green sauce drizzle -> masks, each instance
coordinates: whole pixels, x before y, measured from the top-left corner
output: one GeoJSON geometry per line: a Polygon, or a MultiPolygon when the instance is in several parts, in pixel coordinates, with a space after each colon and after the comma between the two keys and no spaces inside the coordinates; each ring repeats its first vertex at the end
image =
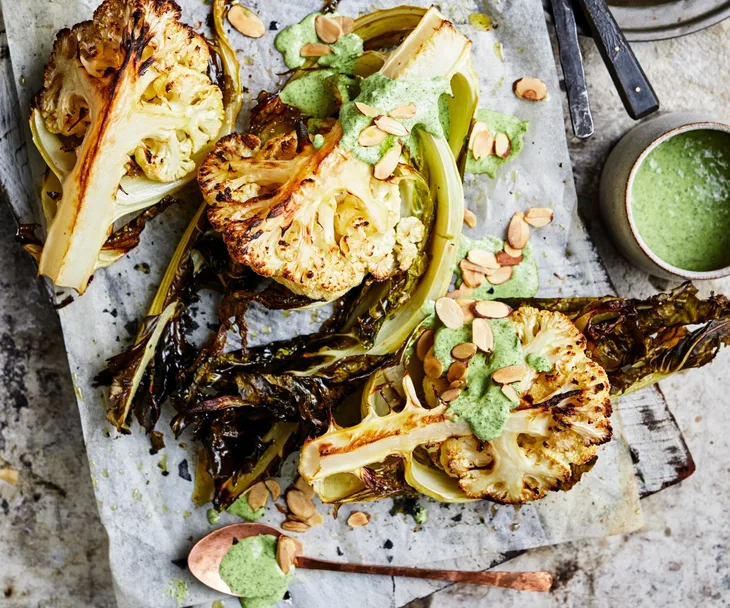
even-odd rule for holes
{"type": "Polygon", "coordinates": [[[537,372],[546,373],[553,371],[553,364],[546,358],[542,356],[534,354],[528,354],[526,358],[527,364],[537,372]]]}
{"type": "Polygon", "coordinates": [[[232,504],[227,508],[227,512],[239,517],[244,520],[251,522],[259,520],[265,515],[266,510],[264,506],[255,511],[249,506],[247,496],[245,494],[241,496],[232,504]]]}
{"type": "Polygon", "coordinates": [[[505,160],[495,155],[489,155],[477,161],[469,150],[465,169],[467,173],[477,174],[485,174],[495,179],[498,168],[503,164],[512,160],[519,155],[523,146],[523,137],[529,127],[529,122],[521,120],[517,117],[485,109],[479,109],[476,114],[476,119],[486,124],[490,133],[494,136],[499,132],[503,132],[509,137],[511,144],[511,151],[505,160]]]}

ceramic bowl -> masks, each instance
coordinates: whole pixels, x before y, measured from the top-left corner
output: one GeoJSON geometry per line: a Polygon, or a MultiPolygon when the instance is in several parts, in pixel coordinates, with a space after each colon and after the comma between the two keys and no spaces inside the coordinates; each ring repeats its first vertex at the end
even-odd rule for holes
{"type": "Polygon", "coordinates": [[[602,216],[614,243],[627,259],[639,268],[658,277],[674,280],[694,280],[715,279],[730,275],[730,266],[710,271],[692,271],[673,266],[659,258],[648,248],[639,234],[633,219],[630,198],[633,181],[642,162],[655,147],[675,135],[694,130],[718,130],[730,134],[730,126],[705,115],[694,113],[673,113],[663,115],[641,123],[626,134],[610,153],[602,174],[600,186],[600,203],[602,216]]]}

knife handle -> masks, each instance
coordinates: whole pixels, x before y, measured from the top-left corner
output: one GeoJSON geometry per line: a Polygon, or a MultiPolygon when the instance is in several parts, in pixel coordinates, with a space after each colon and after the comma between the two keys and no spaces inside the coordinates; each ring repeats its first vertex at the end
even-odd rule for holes
{"type": "Polygon", "coordinates": [[[658,110],[660,105],[657,96],[629,45],[604,0],[580,0],[583,11],[591,27],[594,39],[625,107],[629,114],[635,121],[658,110]]]}

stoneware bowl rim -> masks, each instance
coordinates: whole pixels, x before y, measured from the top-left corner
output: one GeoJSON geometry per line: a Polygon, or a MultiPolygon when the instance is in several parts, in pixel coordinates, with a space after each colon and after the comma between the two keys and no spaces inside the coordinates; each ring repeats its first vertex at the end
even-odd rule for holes
{"type": "Polygon", "coordinates": [[[658,266],[666,272],[681,278],[689,280],[705,280],[718,279],[730,275],[730,264],[721,268],[708,271],[693,271],[674,266],[659,258],[647,245],[639,233],[634,220],[631,199],[633,184],[638,170],[646,158],[656,147],[675,136],[686,132],[704,129],[724,132],[730,136],[730,125],[725,123],[711,120],[692,121],[670,129],[652,140],[642,151],[632,165],[629,173],[624,192],[624,204],[630,230],[634,239],[644,254],[658,266]]]}

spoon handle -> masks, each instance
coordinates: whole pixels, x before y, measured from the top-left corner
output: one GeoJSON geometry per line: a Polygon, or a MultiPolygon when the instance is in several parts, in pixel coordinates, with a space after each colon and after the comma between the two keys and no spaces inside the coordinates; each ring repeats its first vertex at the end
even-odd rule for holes
{"type": "Polygon", "coordinates": [[[296,567],[307,569],[335,571],[340,572],[404,577],[439,580],[502,587],[525,591],[548,592],[552,585],[552,575],[547,572],[510,572],[441,570],[404,567],[333,562],[301,556],[296,561],[296,567]]]}

